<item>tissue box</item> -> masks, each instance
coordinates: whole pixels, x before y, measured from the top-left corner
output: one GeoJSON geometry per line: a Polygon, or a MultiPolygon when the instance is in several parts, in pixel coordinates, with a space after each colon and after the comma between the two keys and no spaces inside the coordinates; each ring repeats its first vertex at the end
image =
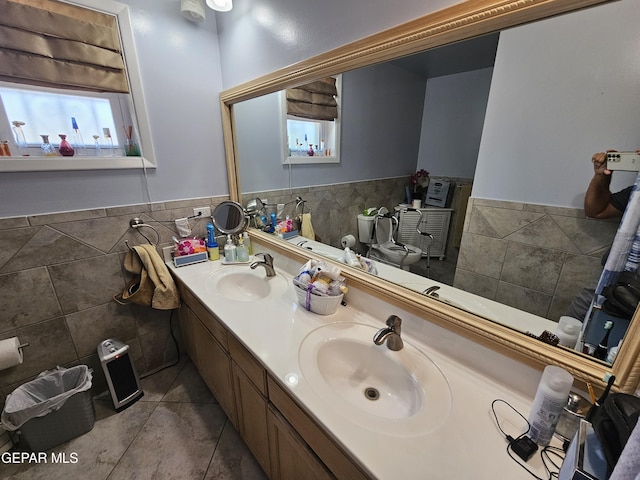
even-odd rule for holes
{"type": "Polygon", "coordinates": [[[298,230],[292,230],[292,231],[281,233],[276,234],[283,239],[284,240],[285,240],[298,236],[299,233],[298,230]]]}
{"type": "Polygon", "coordinates": [[[174,265],[177,267],[203,262],[208,260],[208,252],[198,252],[200,253],[188,254],[190,255],[174,256],[173,259],[174,265]]]}

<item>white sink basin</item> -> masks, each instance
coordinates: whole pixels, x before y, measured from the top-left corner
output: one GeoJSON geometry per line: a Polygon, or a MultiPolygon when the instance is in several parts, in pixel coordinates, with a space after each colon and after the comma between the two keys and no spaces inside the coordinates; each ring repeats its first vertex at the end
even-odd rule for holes
{"type": "Polygon", "coordinates": [[[417,435],[435,430],[446,421],[451,410],[451,392],[446,379],[435,363],[405,340],[403,350],[391,351],[385,345],[377,346],[373,343],[373,337],[378,329],[368,325],[353,323],[335,323],[315,329],[302,342],[299,352],[299,361],[302,374],[315,393],[349,420],[376,431],[399,435],[417,435]]]}
{"type": "Polygon", "coordinates": [[[241,302],[251,302],[282,294],[286,289],[288,284],[286,279],[282,275],[278,274],[274,277],[267,277],[264,267],[259,267],[253,270],[247,265],[237,266],[225,266],[212,274],[206,279],[206,288],[208,293],[222,296],[229,300],[241,302]]]}

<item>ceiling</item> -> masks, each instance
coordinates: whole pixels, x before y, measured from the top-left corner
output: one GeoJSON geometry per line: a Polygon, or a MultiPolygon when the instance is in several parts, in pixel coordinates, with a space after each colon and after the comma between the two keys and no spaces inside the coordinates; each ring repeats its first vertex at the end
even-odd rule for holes
{"type": "Polygon", "coordinates": [[[447,45],[392,61],[391,63],[425,77],[430,78],[453,74],[485,68],[493,67],[500,33],[498,32],[447,45]]]}

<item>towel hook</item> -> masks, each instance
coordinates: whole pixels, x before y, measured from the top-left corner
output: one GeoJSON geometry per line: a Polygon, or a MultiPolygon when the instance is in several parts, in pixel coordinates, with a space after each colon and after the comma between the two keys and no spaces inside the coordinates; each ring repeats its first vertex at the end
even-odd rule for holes
{"type": "MultiPolygon", "coordinates": [[[[160,242],[160,235],[158,231],[152,226],[143,222],[143,220],[138,217],[130,219],[130,227],[138,231],[139,234],[145,238],[150,245],[155,246],[153,242],[139,229],[142,227],[147,227],[153,230],[157,237],[157,241],[160,242]]],[[[126,239],[125,243],[129,249],[133,249],[129,245],[128,241],[126,239]]]]}

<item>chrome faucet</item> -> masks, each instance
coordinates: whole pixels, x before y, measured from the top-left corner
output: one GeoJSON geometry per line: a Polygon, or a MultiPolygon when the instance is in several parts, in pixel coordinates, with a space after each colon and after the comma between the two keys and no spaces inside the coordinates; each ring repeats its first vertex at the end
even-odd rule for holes
{"type": "Polygon", "coordinates": [[[381,345],[387,340],[387,347],[393,351],[400,351],[403,347],[403,341],[401,337],[401,324],[402,320],[396,315],[390,315],[385,323],[388,327],[380,330],[374,335],[373,340],[376,345],[381,345]]]}
{"type": "Polygon", "coordinates": [[[276,276],[276,274],[273,265],[273,258],[269,253],[255,253],[256,256],[260,255],[265,259],[262,261],[257,261],[253,262],[250,266],[251,269],[255,269],[259,266],[263,266],[265,268],[267,277],[272,277],[276,276]]]}
{"type": "Polygon", "coordinates": [[[434,298],[438,298],[440,296],[436,293],[435,292],[441,287],[437,286],[431,286],[423,291],[422,293],[428,296],[430,296],[434,298]]]}

